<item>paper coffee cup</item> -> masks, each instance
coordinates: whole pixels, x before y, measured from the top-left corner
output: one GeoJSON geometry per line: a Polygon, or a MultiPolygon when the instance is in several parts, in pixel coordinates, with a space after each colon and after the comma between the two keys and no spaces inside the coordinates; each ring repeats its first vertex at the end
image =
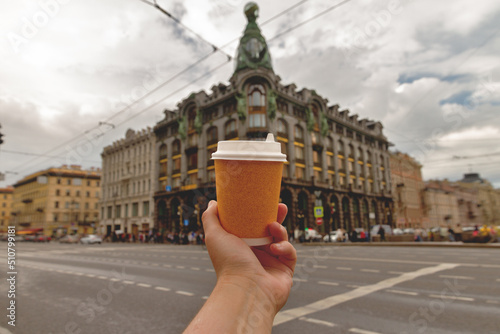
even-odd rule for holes
{"type": "Polygon", "coordinates": [[[281,144],[274,141],[274,136],[270,133],[265,141],[220,141],[216,152],[211,155],[215,161],[216,189],[219,216],[222,227],[228,232],[241,238],[250,246],[268,245],[273,240],[268,231],[268,225],[277,220],[277,215],[281,185],[283,164],[286,160],[286,155],[281,153],[281,144]]]}

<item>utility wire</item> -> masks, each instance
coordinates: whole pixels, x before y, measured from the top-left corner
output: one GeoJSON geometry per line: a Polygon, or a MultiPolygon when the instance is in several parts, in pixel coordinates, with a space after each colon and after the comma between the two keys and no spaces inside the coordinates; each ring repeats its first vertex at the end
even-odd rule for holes
{"type": "MultiPolygon", "coordinates": [[[[186,72],[202,62],[214,54],[217,51],[214,49],[213,51],[207,54],[181,71],[174,75],[145,95],[139,98],[124,108],[107,118],[105,122],[108,122],[120,114],[124,112],[156,91],[180,76],[186,72]]],[[[56,150],[66,146],[83,137],[92,131],[98,129],[100,125],[93,127],[78,135],[64,142],[49,150],[44,152],[41,156],[46,155],[56,150]]],[[[288,8],[269,19],[265,21],[263,25],[268,23],[287,13],[291,10],[299,6],[308,1],[309,0],[303,0],[288,8]]],[[[40,157],[36,157],[21,165],[14,168],[16,169],[28,165],[36,160],[40,157]]],[[[223,45],[221,48],[225,48],[226,47],[235,41],[239,40],[239,37],[223,45]]]]}
{"type": "Polygon", "coordinates": [[[478,155],[470,156],[452,156],[451,158],[447,159],[434,160],[430,161],[426,161],[425,164],[433,163],[438,162],[450,162],[459,160],[470,159],[481,158],[485,157],[498,156],[500,155],[500,152],[494,152],[496,153],[478,155]]]}
{"type": "MultiPolygon", "coordinates": [[[[59,159],[63,159],[66,157],[62,156],[57,156],[40,154],[34,153],[26,152],[11,150],[2,150],[2,152],[10,154],[24,155],[31,156],[41,157],[59,159]]],[[[88,162],[99,163],[100,165],[101,161],[88,160],[84,160],[84,161],[88,162]]]]}

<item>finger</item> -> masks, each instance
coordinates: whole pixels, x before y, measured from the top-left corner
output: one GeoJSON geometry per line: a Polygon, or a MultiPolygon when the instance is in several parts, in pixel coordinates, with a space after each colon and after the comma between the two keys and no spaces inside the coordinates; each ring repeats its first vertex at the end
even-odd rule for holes
{"type": "Polygon", "coordinates": [[[219,220],[218,216],[217,201],[210,201],[207,208],[202,216],[202,220],[205,233],[206,236],[212,235],[216,235],[219,233],[227,233],[222,227],[219,220]]]}
{"type": "MultiPolygon", "coordinates": [[[[270,245],[270,250],[273,255],[278,257],[280,261],[293,271],[295,267],[297,259],[297,254],[295,249],[291,243],[287,241],[283,241],[278,243],[274,243],[270,245]]],[[[292,275],[293,277],[293,272],[292,275]]]]}
{"type": "Polygon", "coordinates": [[[285,227],[276,222],[274,222],[269,225],[269,232],[273,237],[273,241],[274,243],[282,241],[287,241],[288,239],[288,234],[285,227]]]}
{"type": "Polygon", "coordinates": [[[278,205],[278,209],[277,222],[278,222],[281,224],[282,224],[287,214],[288,210],[287,206],[285,204],[281,203],[278,205]]]}

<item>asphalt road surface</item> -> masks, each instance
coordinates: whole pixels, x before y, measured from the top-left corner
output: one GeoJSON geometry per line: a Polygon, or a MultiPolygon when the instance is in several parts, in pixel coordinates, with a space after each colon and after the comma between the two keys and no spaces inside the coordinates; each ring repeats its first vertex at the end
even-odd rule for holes
{"type": "MultiPolygon", "coordinates": [[[[276,318],[273,333],[352,333],[365,334],[388,333],[500,333],[500,249],[441,248],[413,247],[307,247],[296,245],[299,257],[294,280],[294,287],[287,304],[276,318]]],[[[139,333],[181,333],[209,296],[216,279],[208,254],[199,246],[111,244],[97,245],[73,245],[21,243],[16,244],[17,269],[16,292],[16,327],[7,325],[9,284],[4,283],[8,271],[6,243],[2,243],[0,258],[2,262],[1,307],[0,333],[94,333],[98,334],[139,333]]]]}

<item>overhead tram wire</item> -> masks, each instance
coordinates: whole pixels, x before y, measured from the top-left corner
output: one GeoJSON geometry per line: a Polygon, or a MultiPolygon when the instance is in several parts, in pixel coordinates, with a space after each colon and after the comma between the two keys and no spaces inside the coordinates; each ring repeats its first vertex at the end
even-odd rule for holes
{"type": "MultiPolygon", "coordinates": [[[[192,68],[205,60],[214,54],[217,50],[213,50],[201,58],[173,76],[168,79],[157,87],[143,96],[134,101],[124,108],[106,119],[106,122],[114,118],[118,115],[124,112],[131,107],[144,99],[161,88],[192,68]]],[[[77,140],[83,137],[87,134],[94,130],[99,128],[99,124],[74,137],[64,142],[59,145],[44,152],[42,155],[46,155],[60,148],[64,147],[77,140]]],[[[303,0],[288,8],[265,21],[263,25],[268,23],[287,13],[291,10],[296,8],[309,0],[303,0]]],[[[16,169],[29,164],[35,161],[41,157],[36,157],[32,159],[25,163],[16,167],[16,169]]],[[[239,39],[239,37],[233,40],[232,40],[221,47],[224,48],[231,44],[239,39]]]]}
{"type": "MultiPolygon", "coordinates": [[[[63,159],[66,157],[62,156],[58,156],[39,154],[35,153],[18,151],[12,150],[2,150],[2,152],[9,154],[25,155],[30,156],[43,157],[48,158],[59,159],[63,159]]],[[[101,161],[89,160],[82,160],[86,162],[101,163],[101,161]]]]}

